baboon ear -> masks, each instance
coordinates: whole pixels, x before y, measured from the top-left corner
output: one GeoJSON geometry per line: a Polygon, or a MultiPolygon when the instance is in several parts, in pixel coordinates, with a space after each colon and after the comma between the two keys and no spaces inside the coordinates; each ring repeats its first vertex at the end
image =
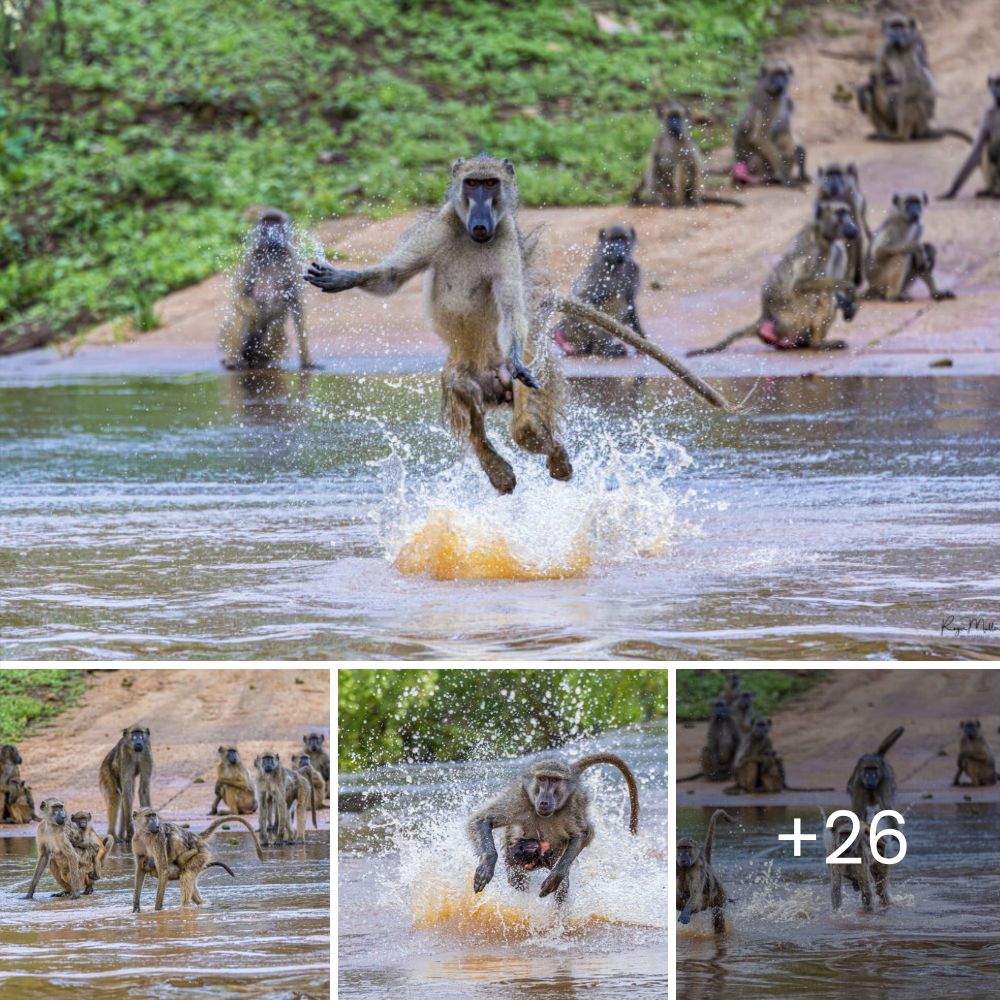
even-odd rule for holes
{"type": "Polygon", "coordinates": [[[308,734],[305,735],[304,734],[302,740],[305,745],[308,745],[308,734]]]}
{"type": "Polygon", "coordinates": [[[794,67],[790,64],[786,64],[787,73],[789,77],[794,76],[794,67]]]}
{"type": "Polygon", "coordinates": [[[128,734],[128,727],[124,727],[122,733],[123,737],[126,737],[128,734]]]}
{"type": "Polygon", "coordinates": [[[224,748],[220,745],[217,749],[217,753],[222,753],[224,748]]]}
{"type": "Polygon", "coordinates": [[[768,75],[768,68],[766,64],[763,64],[760,68],[758,75],[759,78],[762,78],[768,75]]]}
{"type": "Polygon", "coordinates": [[[908,25],[911,30],[915,30],[917,26],[916,19],[911,16],[907,18],[908,22],[908,25]]]}
{"type": "Polygon", "coordinates": [[[514,165],[509,159],[505,158],[502,160],[502,164],[508,173],[512,178],[515,174],[515,170],[514,165]]]}
{"type": "Polygon", "coordinates": [[[892,198],[892,204],[898,208],[900,204],[900,194],[894,194],[892,198]]]}
{"type": "Polygon", "coordinates": [[[139,814],[138,810],[133,810],[132,815],[133,821],[137,819],[139,814]]]}
{"type": "Polygon", "coordinates": [[[321,744],[324,743],[325,743],[325,735],[321,734],[320,735],[320,740],[321,744]]]}
{"type": "Polygon", "coordinates": [[[451,170],[451,174],[454,178],[461,166],[464,164],[465,160],[461,158],[454,162],[451,170]]]}

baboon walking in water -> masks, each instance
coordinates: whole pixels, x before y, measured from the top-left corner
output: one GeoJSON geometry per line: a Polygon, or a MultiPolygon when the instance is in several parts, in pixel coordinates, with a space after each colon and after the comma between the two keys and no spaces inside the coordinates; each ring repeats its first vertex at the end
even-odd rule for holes
{"type": "MultiPolygon", "coordinates": [[[[886,908],[890,903],[887,888],[890,866],[876,860],[869,845],[870,825],[862,820],[857,837],[852,846],[838,857],[845,858],[855,858],[860,860],[860,864],[830,864],[832,908],[837,911],[841,906],[843,878],[847,878],[856,892],[860,892],[865,912],[873,911],[872,885],[873,883],[882,904],[886,908]]],[[[847,842],[853,830],[853,822],[844,815],[834,823],[831,848],[838,848],[847,842]]]]}
{"type": "Polygon", "coordinates": [[[52,895],[59,897],[68,895],[76,900],[89,886],[85,885],[85,872],[81,870],[80,857],[71,835],[71,825],[63,801],[55,799],[45,799],[40,806],[42,817],[36,829],[36,843],[38,858],[26,899],[33,899],[39,881],[47,865],[53,876],[62,887],[62,891],[52,895]]]}
{"type": "Polygon", "coordinates": [[[703,848],[692,838],[678,839],[676,846],[676,909],[680,911],[679,922],[686,925],[694,914],[710,909],[712,914],[714,932],[718,934],[725,932],[725,919],[724,910],[728,900],[726,891],[714,872],[711,865],[714,833],[717,820],[722,819],[729,824],[735,821],[723,809],[716,809],[711,816],[703,848]]]}

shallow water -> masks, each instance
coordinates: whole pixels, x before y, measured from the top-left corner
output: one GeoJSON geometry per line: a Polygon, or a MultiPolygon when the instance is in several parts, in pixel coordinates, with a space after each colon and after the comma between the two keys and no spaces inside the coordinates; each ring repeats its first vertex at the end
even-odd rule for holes
{"type": "Polygon", "coordinates": [[[235,881],[220,869],[209,869],[198,879],[204,905],[180,909],[177,882],[168,885],[163,911],[155,912],[155,881],[145,880],[141,915],[132,914],[132,858],[117,846],[93,895],[76,900],[49,898],[59,887],[47,872],[41,877],[34,901],[24,900],[36,860],[33,838],[0,838],[0,995],[7,997],[100,997],[109,1000],[194,1000],[198,998],[241,997],[275,1000],[329,997],[330,926],[329,835],[307,833],[307,844],[265,851],[265,863],[259,863],[246,836],[228,838],[223,831],[213,838],[213,856],[228,863],[236,875],[235,881]]]}
{"type": "MultiPolygon", "coordinates": [[[[802,998],[866,997],[881,1000],[928,997],[985,998],[995,996],[1000,978],[1000,855],[1000,803],[924,807],[921,803],[906,812],[907,855],[889,874],[890,909],[864,914],[859,897],[845,881],[842,909],[833,914],[819,811],[813,807],[728,809],[740,825],[717,827],[712,865],[733,900],[727,911],[727,933],[716,938],[708,914],[697,915],[678,934],[678,1000],[722,1000],[745,997],[802,998]],[[800,859],[793,858],[790,844],[776,840],[779,833],[791,832],[795,815],[802,818],[802,830],[820,835],[816,843],[804,843],[800,859]]],[[[711,810],[678,809],[678,836],[703,837],[711,810]]]]}
{"type": "Polygon", "coordinates": [[[536,897],[544,872],[533,873],[530,891],[520,893],[508,886],[500,864],[492,883],[477,897],[470,886],[477,859],[464,828],[467,816],[519,770],[520,761],[409,765],[339,776],[339,794],[380,796],[367,810],[339,814],[339,996],[353,1000],[430,996],[438,1000],[537,997],[541,1000],[619,1000],[624,996],[665,998],[667,989],[666,824],[666,725],[659,722],[619,732],[561,750],[569,758],[601,748],[621,754],[635,772],[640,794],[639,835],[633,839],[627,832],[627,799],[620,775],[610,766],[587,770],[585,782],[594,793],[595,839],[573,865],[568,899],[560,909],[552,898],[536,897]]]}
{"type": "MultiPolygon", "coordinates": [[[[512,497],[499,498],[439,425],[436,378],[273,375],[93,378],[67,383],[8,384],[0,389],[4,488],[0,497],[0,639],[8,657],[572,657],[587,658],[996,656],[1000,632],[941,636],[944,617],[1000,619],[1000,379],[743,379],[722,384],[731,399],[753,392],[746,414],[720,416],[669,379],[579,379],[572,382],[571,446],[577,474],[569,485],[548,480],[538,458],[513,456],[520,486],[512,497]]],[[[504,429],[494,424],[500,450],[512,454],[504,429]]]]}

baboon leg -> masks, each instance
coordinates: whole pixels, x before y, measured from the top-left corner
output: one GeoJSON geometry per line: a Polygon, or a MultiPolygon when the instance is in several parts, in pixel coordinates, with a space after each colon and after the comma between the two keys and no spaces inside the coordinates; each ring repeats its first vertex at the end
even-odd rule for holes
{"type": "MultiPolygon", "coordinates": [[[[157,868],[159,877],[157,891],[155,907],[157,911],[162,910],[169,873],[167,869],[169,866],[165,865],[157,868]]],[[[182,896],[183,894],[183,883],[182,885],[182,896]]]]}
{"type": "Polygon", "coordinates": [[[483,470],[496,490],[502,494],[512,493],[517,483],[512,467],[495,449],[487,436],[481,388],[473,379],[453,370],[444,380],[445,408],[454,432],[464,431],[483,470]]]}
{"type": "Polygon", "coordinates": [[[183,906],[193,902],[196,891],[196,886],[197,872],[189,870],[186,871],[182,870],[179,878],[180,888],[180,905],[183,906]]]}
{"type": "Polygon", "coordinates": [[[956,297],[952,291],[939,289],[934,278],[933,272],[936,261],[936,250],[932,243],[923,243],[922,248],[922,253],[914,256],[914,276],[919,277],[925,285],[934,300],[951,299],[956,297]]]}
{"type": "Polygon", "coordinates": [[[151,775],[146,773],[145,768],[140,772],[139,791],[139,801],[141,809],[151,807],[151,775]]]}
{"type": "Polygon", "coordinates": [[[876,891],[883,907],[889,907],[890,901],[887,890],[887,875],[882,875],[876,878],[876,891]]]}
{"type": "Polygon", "coordinates": [[[214,789],[214,800],[210,810],[209,815],[218,815],[218,807],[223,798],[224,786],[217,782],[214,789]]]}
{"type": "Polygon", "coordinates": [[[132,823],[131,812],[134,795],[133,780],[132,776],[127,777],[123,776],[121,786],[121,805],[122,829],[122,836],[124,840],[131,841],[134,833],[132,823]]]}
{"type": "Polygon", "coordinates": [[[305,843],[305,834],[307,814],[307,806],[304,795],[300,793],[296,802],[296,840],[301,843],[305,843]]]}
{"type": "Polygon", "coordinates": [[[832,870],[831,875],[831,896],[832,906],[834,910],[839,910],[842,902],[842,887],[843,875],[836,867],[831,866],[832,870]]]}
{"type": "Polygon", "coordinates": [[[514,415],[512,425],[512,435],[516,443],[529,453],[546,455],[548,470],[552,478],[565,481],[572,477],[572,466],[564,446],[555,437],[538,411],[539,406],[551,401],[546,399],[547,389],[529,390],[520,384],[514,388],[514,415]]]}
{"type": "Polygon", "coordinates": [[[133,913],[140,913],[140,904],[141,890],[145,879],[146,869],[145,865],[136,865],[134,881],[133,913]]]}
{"type": "Polygon", "coordinates": [[[202,905],[203,899],[198,890],[197,884],[196,880],[192,887],[192,892],[191,896],[192,900],[195,905],[202,905]]]}
{"type": "Polygon", "coordinates": [[[117,788],[112,791],[107,789],[105,792],[105,797],[108,815],[108,826],[109,832],[115,839],[117,843],[122,839],[119,835],[119,826],[121,819],[120,793],[117,788]]]}

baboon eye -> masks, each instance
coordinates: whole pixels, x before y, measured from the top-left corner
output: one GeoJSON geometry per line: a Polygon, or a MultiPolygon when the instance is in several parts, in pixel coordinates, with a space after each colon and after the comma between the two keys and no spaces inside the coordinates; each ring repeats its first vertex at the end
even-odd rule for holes
{"type": "Polygon", "coordinates": [[[483,184],[488,187],[495,187],[498,182],[496,178],[490,178],[483,181],[483,184]]]}
{"type": "Polygon", "coordinates": [[[479,182],[475,179],[466,179],[465,184],[469,187],[473,187],[473,188],[477,186],[479,182]]]}

